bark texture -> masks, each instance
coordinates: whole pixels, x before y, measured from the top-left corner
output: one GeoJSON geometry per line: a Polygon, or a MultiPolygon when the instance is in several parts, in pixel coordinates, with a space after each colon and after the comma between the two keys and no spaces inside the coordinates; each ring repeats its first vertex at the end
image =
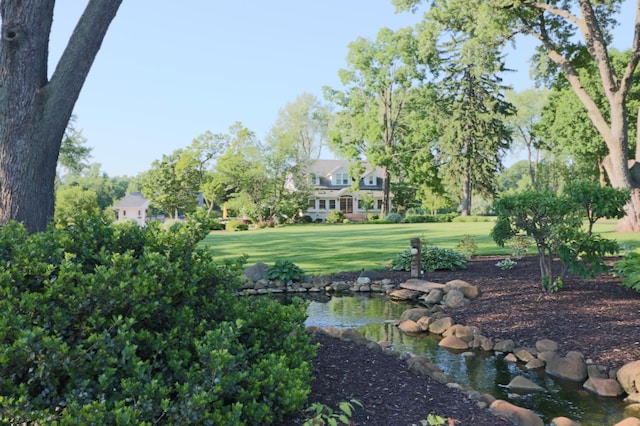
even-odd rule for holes
{"type": "Polygon", "coordinates": [[[87,5],[52,76],[48,80],[48,43],[53,18],[54,0],[0,0],[0,14],[2,21],[0,45],[0,224],[13,220],[22,221],[31,232],[43,230],[54,215],[54,181],[61,140],[77,99],[109,26],[114,18],[122,0],[90,0],[87,5]]]}

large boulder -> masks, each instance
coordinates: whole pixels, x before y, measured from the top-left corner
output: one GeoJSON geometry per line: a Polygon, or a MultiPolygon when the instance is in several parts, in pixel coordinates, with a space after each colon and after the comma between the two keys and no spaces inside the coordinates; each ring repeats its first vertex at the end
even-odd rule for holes
{"type": "Polygon", "coordinates": [[[617,372],[617,379],[623,388],[628,394],[632,394],[640,392],[640,361],[634,361],[626,364],[621,368],[617,372]]]}
{"type": "Polygon", "coordinates": [[[456,350],[465,350],[469,349],[468,343],[461,339],[453,335],[449,335],[440,340],[439,345],[441,347],[456,350]]]}
{"type": "Polygon", "coordinates": [[[451,308],[456,308],[460,307],[465,306],[469,304],[469,300],[465,298],[464,294],[460,290],[453,289],[445,293],[443,300],[443,303],[446,307],[451,308]]]}
{"type": "Polygon", "coordinates": [[[524,377],[520,376],[515,376],[507,386],[508,389],[518,392],[526,392],[524,393],[545,391],[546,390],[532,381],[524,377]]]}
{"type": "Polygon", "coordinates": [[[242,274],[254,282],[261,280],[266,278],[266,274],[269,267],[265,263],[259,262],[252,266],[245,269],[244,274],[242,274]]]}
{"type": "Polygon", "coordinates": [[[489,407],[491,412],[498,417],[504,418],[510,421],[512,424],[522,426],[544,426],[543,420],[531,410],[519,407],[503,400],[496,400],[489,407]]]}
{"type": "Polygon", "coordinates": [[[608,397],[618,397],[624,394],[624,390],[618,382],[617,380],[591,377],[584,383],[583,387],[589,391],[599,396],[608,397]]]}
{"type": "Polygon", "coordinates": [[[437,319],[429,324],[429,332],[436,334],[442,334],[448,329],[453,326],[454,322],[451,317],[445,317],[437,319]]]}
{"type": "Polygon", "coordinates": [[[429,309],[425,308],[412,308],[404,311],[401,315],[398,321],[401,322],[407,320],[412,320],[417,322],[419,320],[423,317],[431,315],[429,309]]]}
{"type": "Polygon", "coordinates": [[[479,295],[479,291],[478,287],[470,284],[463,280],[455,279],[457,280],[452,280],[446,283],[444,287],[444,292],[447,293],[451,290],[457,290],[464,294],[464,297],[471,300],[476,299],[479,295]]]}
{"type": "Polygon", "coordinates": [[[560,356],[547,360],[545,370],[550,375],[572,381],[581,382],[585,381],[588,376],[587,371],[587,366],[583,356],[581,353],[572,351],[567,353],[566,357],[560,357],[560,356]]]}

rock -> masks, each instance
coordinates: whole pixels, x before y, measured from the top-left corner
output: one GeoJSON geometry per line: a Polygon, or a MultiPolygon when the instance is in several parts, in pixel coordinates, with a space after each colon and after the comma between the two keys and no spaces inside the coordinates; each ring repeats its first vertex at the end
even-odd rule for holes
{"type": "Polygon", "coordinates": [[[545,389],[528,379],[524,377],[520,376],[516,376],[507,386],[508,389],[515,391],[534,392],[545,391],[545,389]]]}
{"type": "Polygon", "coordinates": [[[331,289],[336,292],[340,293],[349,291],[351,287],[351,284],[345,282],[339,281],[337,282],[332,282],[331,285],[331,289]]]}
{"type": "Polygon", "coordinates": [[[552,426],[580,426],[580,423],[574,421],[566,417],[557,417],[553,419],[552,420],[550,424],[552,426]]]}
{"type": "Polygon", "coordinates": [[[436,334],[442,334],[449,328],[454,324],[452,317],[443,317],[434,321],[429,324],[429,332],[436,334]]]}
{"type": "Polygon", "coordinates": [[[356,283],[359,285],[366,285],[370,283],[371,281],[372,280],[368,277],[364,276],[365,277],[362,276],[358,277],[356,283]]]}
{"type": "Polygon", "coordinates": [[[398,326],[398,328],[402,331],[406,333],[419,333],[423,331],[420,325],[414,321],[412,320],[403,320],[398,326]]]}
{"type": "Polygon", "coordinates": [[[543,420],[532,411],[527,409],[516,406],[504,400],[497,400],[490,404],[489,410],[495,415],[499,417],[504,418],[512,422],[512,424],[522,426],[544,426],[543,420]]]}
{"type": "Polygon", "coordinates": [[[260,280],[266,278],[266,274],[269,267],[265,263],[259,262],[244,270],[244,275],[250,279],[255,282],[260,280]]]}
{"type": "Polygon", "coordinates": [[[600,378],[605,379],[610,378],[607,372],[607,368],[605,366],[597,365],[588,365],[587,370],[588,377],[593,378],[600,378]]]}
{"type": "Polygon", "coordinates": [[[442,290],[438,289],[432,289],[426,296],[422,297],[422,299],[425,304],[433,305],[438,304],[442,301],[444,296],[444,292],[442,290]]]}
{"type": "Polygon", "coordinates": [[[468,343],[463,340],[453,335],[449,335],[440,340],[439,345],[441,347],[457,350],[465,350],[469,348],[468,343]]]}
{"type": "Polygon", "coordinates": [[[525,349],[518,349],[514,354],[520,361],[525,362],[525,363],[530,361],[536,357],[532,354],[532,353],[525,349]]]}
{"type": "Polygon", "coordinates": [[[476,299],[479,295],[479,291],[477,287],[470,284],[465,281],[457,279],[459,280],[453,280],[449,281],[445,284],[444,289],[445,293],[449,292],[449,291],[454,289],[459,291],[463,293],[464,297],[471,300],[476,299]]]}
{"type": "Polygon", "coordinates": [[[400,284],[400,288],[409,290],[418,291],[424,293],[428,293],[432,290],[437,289],[442,290],[445,286],[442,284],[436,283],[418,279],[410,279],[405,282],[400,284]]]}
{"type": "Polygon", "coordinates": [[[537,352],[554,352],[558,350],[558,344],[554,341],[547,339],[543,339],[538,341],[537,341],[535,345],[537,352]]]}
{"type": "Polygon", "coordinates": [[[494,349],[493,346],[493,341],[489,338],[486,337],[482,335],[474,335],[473,341],[470,343],[470,347],[474,349],[480,349],[486,351],[491,351],[494,349]]]}
{"type": "Polygon", "coordinates": [[[605,397],[618,397],[622,395],[624,391],[620,385],[617,380],[600,378],[591,377],[584,383],[583,387],[589,391],[597,395],[605,397]]]}
{"type": "Polygon", "coordinates": [[[415,321],[417,321],[426,316],[428,317],[430,315],[430,311],[426,308],[413,308],[404,311],[401,315],[399,319],[400,322],[409,319],[415,321]]]}
{"type": "Polygon", "coordinates": [[[640,393],[630,393],[632,394],[628,394],[627,397],[624,398],[624,402],[629,403],[640,403],[640,393]]]}
{"type": "Polygon", "coordinates": [[[420,356],[415,356],[410,358],[406,361],[408,366],[409,371],[413,372],[415,374],[426,376],[432,376],[432,374],[438,372],[442,373],[442,371],[434,364],[429,361],[426,357],[420,356]]]}
{"type": "Polygon", "coordinates": [[[379,276],[378,272],[369,270],[365,270],[363,269],[360,274],[359,277],[360,278],[369,278],[370,281],[377,280],[378,276],[379,276]]]}
{"type": "Polygon", "coordinates": [[[640,403],[633,403],[626,406],[625,405],[624,412],[625,416],[630,417],[640,417],[640,403]]]}
{"type": "Polygon", "coordinates": [[[633,417],[629,417],[615,424],[613,425],[615,426],[640,426],[640,419],[633,417]]]}
{"type": "Polygon", "coordinates": [[[446,293],[443,299],[443,303],[446,307],[451,308],[456,308],[464,306],[469,304],[469,300],[466,299],[463,293],[455,289],[453,289],[446,293]]]}
{"type": "Polygon", "coordinates": [[[545,361],[541,360],[537,358],[532,359],[526,363],[525,367],[527,370],[531,370],[545,367],[546,364],[545,361]]]}
{"type": "Polygon", "coordinates": [[[398,289],[400,290],[395,290],[389,293],[389,298],[392,300],[413,300],[417,299],[420,295],[421,293],[417,291],[414,291],[406,289],[398,289]]]}
{"type": "Polygon", "coordinates": [[[640,392],[640,361],[634,361],[626,364],[619,369],[616,376],[618,381],[621,385],[624,390],[629,394],[637,393],[640,392]]]}
{"type": "Polygon", "coordinates": [[[357,330],[351,329],[344,329],[341,334],[341,339],[347,341],[352,341],[360,344],[367,345],[370,341],[359,333],[357,330]]]}
{"type": "Polygon", "coordinates": [[[514,350],[515,346],[514,342],[510,339],[505,339],[507,340],[499,340],[495,342],[494,346],[494,350],[500,352],[511,352],[514,350]]]}
{"type": "Polygon", "coordinates": [[[541,352],[538,352],[537,357],[539,359],[543,361],[547,361],[551,359],[559,357],[558,353],[554,351],[545,351],[541,352]]]}
{"type": "Polygon", "coordinates": [[[431,318],[426,316],[422,316],[417,322],[417,323],[420,327],[421,331],[425,331],[424,332],[428,331],[429,327],[429,325],[431,322],[431,318]]]}
{"type": "Polygon", "coordinates": [[[587,377],[587,367],[583,357],[579,352],[570,352],[564,357],[557,357],[546,361],[545,371],[549,374],[553,376],[573,381],[580,382],[584,381],[587,377]]]}
{"type": "Polygon", "coordinates": [[[516,363],[518,360],[516,356],[512,353],[508,353],[504,358],[504,361],[511,363],[516,363]]]}
{"type": "Polygon", "coordinates": [[[312,279],[312,284],[317,287],[325,287],[330,284],[331,284],[331,277],[326,275],[322,275],[318,276],[314,276],[312,279]]]}

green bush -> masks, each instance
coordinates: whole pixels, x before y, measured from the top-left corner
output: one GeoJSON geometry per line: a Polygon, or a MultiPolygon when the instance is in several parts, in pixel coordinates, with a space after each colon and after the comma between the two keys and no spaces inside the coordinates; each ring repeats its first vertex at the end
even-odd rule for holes
{"type": "Polygon", "coordinates": [[[466,216],[460,216],[456,215],[456,216],[452,218],[452,222],[488,222],[492,220],[492,218],[488,216],[480,216],[476,215],[466,216]]]}
{"type": "Polygon", "coordinates": [[[384,220],[388,223],[401,223],[403,219],[402,215],[398,213],[393,212],[388,214],[387,214],[384,220]]]}
{"type": "Polygon", "coordinates": [[[344,213],[340,210],[332,210],[331,213],[325,218],[325,222],[334,224],[337,223],[343,223],[345,217],[344,213]]]}
{"type": "Polygon", "coordinates": [[[473,236],[466,233],[457,245],[456,248],[457,252],[461,253],[464,257],[467,260],[471,259],[477,251],[478,247],[473,236]]]}
{"type": "Polygon", "coordinates": [[[427,222],[427,219],[425,215],[417,214],[412,214],[410,215],[406,215],[403,221],[406,223],[423,223],[427,222]]]}
{"type": "Polygon", "coordinates": [[[276,260],[275,264],[268,268],[266,274],[267,278],[272,279],[279,279],[283,284],[287,284],[293,281],[300,281],[304,279],[304,273],[302,269],[296,265],[290,260],[276,260]]]}
{"type": "MultiPolygon", "coordinates": [[[[466,269],[467,263],[463,255],[453,250],[434,247],[423,247],[421,254],[423,270],[431,272],[438,270],[455,270],[466,269]]],[[[405,250],[397,255],[397,256],[392,262],[391,270],[399,270],[410,271],[412,255],[410,250],[405,250]]]]}
{"type": "Polygon", "coordinates": [[[247,224],[240,220],[230,220],[226,225],[225,229],[228,231],[244,231],[248,230],[249,226],[247,224]]]}
{"type": "Polygon", "coordinates": [[[166,231],[156,222],[143,229],[132,223],[112,224],[102,217],[79,217],[69,226],[52,226],[43,232],[29,235],[21,224],[11,223],[0,228],[0,395],[0,416],[6,424],[197,424],[225,425],[270,423],[303,408],[310,389],[311,369],[309,361],[316,351],[304,329],[306,305],[298,300],[287,306],[265,299],[237,298],[238,278],[244,258],[216,264],[207,250],[197,245],[209,230],[192,220],[166,231]]]}
{"type": "Polygon", "coordinates": [[[640,253],[632,252],[626,255],[620,260],[614,263],[614,269],[615,275],[623,278],[621,285],[640,293],[640,253]]]}
{"type": "Polygon", "coordinates": [[[374,221],[379,219],[379,214],[372,213],[368,213],[370,214],[367,214],[367,221],[374,221]]]}

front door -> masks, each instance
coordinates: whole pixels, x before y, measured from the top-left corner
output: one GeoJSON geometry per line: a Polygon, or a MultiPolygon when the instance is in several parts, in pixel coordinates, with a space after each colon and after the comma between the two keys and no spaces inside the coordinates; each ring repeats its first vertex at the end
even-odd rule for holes
{"type": "Polygon", "coordinates": [[[353,213],[353,197],[349,196],[344,196],[340,198],[340,210],[345,213],[353,213]]]}

